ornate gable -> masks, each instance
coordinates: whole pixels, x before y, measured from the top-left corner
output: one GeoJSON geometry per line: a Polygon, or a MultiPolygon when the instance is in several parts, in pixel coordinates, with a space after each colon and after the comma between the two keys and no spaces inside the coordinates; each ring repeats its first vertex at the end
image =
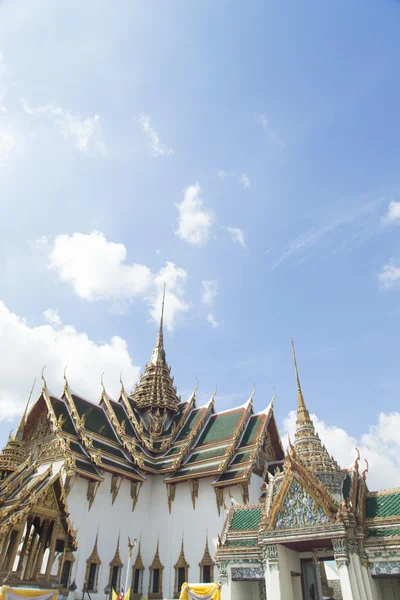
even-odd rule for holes
{"type": "Polygon", "coordinates": [[[292,528],[307,527],[319,524],[327,524],[330,520],[321,505],[318,504],[301,484],[293,477],[287,491],[280,509],[276,513],[275,528],[292,528]]]}

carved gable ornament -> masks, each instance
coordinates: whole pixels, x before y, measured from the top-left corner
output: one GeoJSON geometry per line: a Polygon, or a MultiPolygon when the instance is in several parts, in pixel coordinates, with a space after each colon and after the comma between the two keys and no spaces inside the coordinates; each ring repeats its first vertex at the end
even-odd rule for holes
{"type": "Polygon", "coordinates": [[[308,527],[318,525],[325,525],[335,522],[338,506],[328,491],[312,472],[295,460],[295,452],[289,450],[285,463],[283,480],[273,498],[268,521],[268,529],[286,529],[308,527]]]}

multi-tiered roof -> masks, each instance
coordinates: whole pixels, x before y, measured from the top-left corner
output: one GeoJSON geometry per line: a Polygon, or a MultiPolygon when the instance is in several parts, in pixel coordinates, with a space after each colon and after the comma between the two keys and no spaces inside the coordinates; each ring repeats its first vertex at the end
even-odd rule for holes
{"type": "Polygon", "coordinates": [[[198,479],[212,476],[219,509],[223,506],[222,488],[236,483],[242,486],[243,500],[247,501],[249,480],[253,471],[263,476],[266,468],[271,469],[283,462],[283,452],[274,417],[272,403],[262,412],[254,414],[252,396],[241,406],[218,413],[215,409],[215,393],[203,407],[196,404],[196,388],[187,401],[182,402],[178,396],[166,360],[163,337],[163,318],[162,314],[156,342],[151,358],[133,393],[127,394],[121,379],[121,391],[116,399],[111,399],[102,383],[102,392],[98,405],[90,402],[70,389],[66,374],[63,393],[58,397],[50,392],[43,374],[42,392],[23,421],[23,426],[18,439],[18,448],[12,448],[15,439],[10,440],[0,457],[0,470],[2,463],[6,475],[18,469],[29,456],[35,456],[34,466],[62,459],[70,475],[75,473],[94,483],[103,481],[105,471],[117,478],[124,477],[132,482],[132,498],[136,496],[135,487],[152,475],[161,475],[166,483],[169,503],[173,501],[175,485],[183,481],[191,481],[193,503],[197,495],[198,479]]]}

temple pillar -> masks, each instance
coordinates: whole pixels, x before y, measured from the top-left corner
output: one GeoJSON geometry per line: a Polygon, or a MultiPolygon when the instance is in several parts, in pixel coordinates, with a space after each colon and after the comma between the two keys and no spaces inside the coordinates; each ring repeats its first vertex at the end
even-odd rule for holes
{"type": "Polygon", "coordinates": [[[353,592],[354,588],[354,584],[351,577],[349,567],[349,560],[345,538],[339,538],[337,539],[333,539],[332,542],[336,564],[338,571],[340,581],[342,596],[343,600],[360,600],[359,596],[355,596],[353,592]]]}
{"type": "Polygon", "coordinates": [[[30,534],[33,522],[33,517],[29,516],[27,520],[25,536],[23,544],[21,551],[17,568],[17,573],[22,574],[23,569],[23,565],[29,541],[30,534]]]}
{"type": "Polygon", "coordinates": [[[25,528],[25,522],[21,526],[20,530],[16,531],[9,548],[7,554],[6,571],[12,571],[13,569],[17,553],[25,528]]]}
{"type": "Polygon", "coordinates": [[[40,537],[38,555],[34,570],[33,571],[32,578],[34,581],[40,573],[43,561],[44,554],[45,552],[50,522],[47,518],[43,524],[43,528],[40,537]]]}
{"type": "Polygon", "coordinates": [[[29,553],[28,558],[23,577],[23,579],[28,580],[30,579],[30,574],[34,561],[36,554],[37,547],[38,541],[38,534],[35,527],[33,532],[29,549],[29,553]]]}
{"type": "Polygon", "coordinates": [[[11,531],[9,531],[4,538],[2,549],[0,557],[0,570],[4,569],[3,568],[3,564],[5,560],[8,547],[11,535],[11,531]]]}
{"type": "Polygon", "coordinates": [[[372,596],[370,591],[366,585],[362,572],[361,563],[360,557],[358,552],[354,552],[351,555],[351,562],[353,563],[359,591],[360,595],[360,598],[367,600],[373,600],[372,596]]]}
{"type": "Polygon", "coordinates": [[[271,545],[267,545],[265,551],[265,581],[267,598],[271,598],[274,600],[283,600],[281,592],[278,547],[275,543],[271,545]]]}
{"type": "Polygon", "coordinates": [[[365,587],[367,591],[367,596],[368,600],[382,600],[380,593],[376,584],[373,580],[369,569],[368,562],[366,557],[362,557],[361,564],[361,571],[364,582],[365,587]]]}
{"type": "Polygon", "coordinates": [[[53,524],[53,528],[50,543],[48,560],[45,575],[45,581],[49,581],[51,573],[52,566],[54,561],[54,557],[57,538],[58,532],[58,521],[54,519],[53,524]]]}
{"type": "Polygon", "coordinates": [[[354,600],[365,600],[365,597],[361,595],[359,587],[359,582],[357,576],[355,567],[354,554],[349,557],[348,565],[350,580],[352,588],[353,596],[354,600]]]}

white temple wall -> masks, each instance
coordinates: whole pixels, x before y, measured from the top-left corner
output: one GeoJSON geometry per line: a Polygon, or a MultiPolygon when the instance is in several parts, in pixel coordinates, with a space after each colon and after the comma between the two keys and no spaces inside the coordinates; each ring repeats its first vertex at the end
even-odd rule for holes
{"type": "Polygon", "coordinates": [[[259,600],[259,583],[256,581],[243,581],[239,582],[231,582],[231,591],[230,600],[259,600]]]}
{"type": "Polygon", "coordinates": [[[292,577],[291,573],[301,573],[301,563],[299,553],[279,544],[278,547],[279,569],[281,596],[284,600],[302,600],[301,582],[300,577],[292,577]]]}
{"type": "MultiPolygon", "coordinates": [[[[98,598],[104,598],[104,587],[108,584],[109,572],[109,564],[114,557],[119,532],[121,533],[120,554],[124,567],[121,581],[125,583],[127,559],[127,537],[141,539],[141,553],[145,569],[143,584],[143,593],[147,595],[149,580],[149,567],[153,560],[158,538],[160,559],[164,567],[163,578],[163,593],[165,597],[172,597],[174,582],[174,565],[177,561],[180,552],[183,532],[185,556],[189,566],[189,582],[198,582],[200,577],[199,563],[203,556],[208,531],[209,547],[211,555],[215,554],[218,534],[221,534],[226,515],[224,508],[218,516],[215,492],[211,485],[213,478],[200,479],[196,507],[193,511],[191,492],[187,481],[177,485],[175,498],[169,515],[166,487],[163,476],[151,476],[143,483],[135,509],[132,513],[132,499],[130,493],[130,483],[123,479],[117,498],[112,506],[111,475],[105,473],[105,481],[101,483],[90,511],[88,509],[87,491],[88,487],[87,481],[81,477],[77,478],[67,499],[70,518],[74,528],[78,530],[78,549],[75,555],[72,577],[76,582],[78,590],[82,589],[86,568],[86,561],[92,552],[97,531],[99,532],[98,545],[98,553],[102,563],[99,573],[98,598]]],[[[257,503],[260,495],[261,478],[253,475],[249,488],[249,499],[251,503],[257,503]]],[[[231,487],[231,494],[237,502],[242,502],[241,491],[237,487],[231,487]]],[[[225,496],[226,506],[231,506],[227,490],[225,496]]],[[[216,568],[214,578],[219,577],[216,568]]],[[[136,549],[133,554],[133,562],[136,556],[136,549]]]]}

